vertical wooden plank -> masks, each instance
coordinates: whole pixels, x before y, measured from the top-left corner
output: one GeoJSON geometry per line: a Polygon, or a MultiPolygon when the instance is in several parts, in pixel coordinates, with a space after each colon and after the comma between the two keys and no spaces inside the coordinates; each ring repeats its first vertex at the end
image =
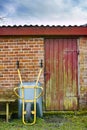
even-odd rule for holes
{"type": "Polygon", "coordinates": [[[51,39],[50,44],[50,68],[51,74],[50,79],[50,83],[51,97],[51,104],[50,109],[53,110],[54,110],[54,86],[55,88],[54,83],[54,45],[53,41],[54,43],[53,39],[51,39]]]}
{"type": "Polygon", "coordinates": [[[75,50],[73,53],[73,89],[74,97],[73,108],[74,110],[78,109],[78,61],[77,63],[78,59],[78,54],[77,50],[78,52],[77,44],[75,43],[77,43],[76,39],[73,39],[73,50],[75,50]]]}
{"type": "Polygon", "coordinates": [[[59,110],[63,110],[63,97],[64,93],[62,92],[64,92],[63,87],[63,39],[59,39],[59,54],[58,52],[59,58],[59,98],[60,106],[59,110]]]}
{"type": "Polygon", "coordinates": [[[67,69],[68,73],[68,78],[67,91],[67,96],[69,97],[73,96],[72,89],[72,51],[73,53],[72,46],[72,39],[69,39],[68,42],[67,53],[68,51],[67,55],[68,53],[68,71],[67,69]]]}
{"type": "Polygon", "coordinates": [[[68,49],[67,47],[68,51],[68,54],[67,52],[68,56],[68,80],[67,91],[68,105],[68,110],[70,110],[74,107],[73,106],[72,102],[74,94],[73,92],[73,88],[72,81],[73,83],[72,74],[73,73],[72,66],[72,55],[73,51],[72,46],[72,39],[69,39],[68,42],[68,49]]]}
{"type": "MultiPolygon", "coordinates": [[[[73,39],[68,39],[68,43],[67,41],[68,45],[66,50],[65,50],[67,53],[67,59],[68,57],[67,62],[67,68],[65,68],[65,72],[67,72],[67,83],[66,88],[65,92],[66,90],[65,95],[65,100],[64,98],[65,102],[64,103],[65,109],[70,110],[78,109],[77,108],[77,97],[75,95],[76,90],[77,92],[77,84],[76,86],[77,79],[74,80],[74,78],[78,76],[79,75],[76,75],[77,68],[76,65],[78,62],[77,61],[77,57],[76,59],[77,55],[77,48],[75,47],[77,45],[76,42],[76,41],[75,39],[73,44],[73,39]],[[74,48],[73,45],[75,45],[74,48]],[[73,91],[74,89],[75,91],[75,92],[73,91]],[[73,61],[74,59],[74,63],[73,61]]],[[[66,55],[65,56],[66,58],[66,55]]]]}
{"type": "Polygon", "coordinates": [[[45,96],[46,104],[46,109],[49,110],[50,110],[51,99],[50,92],[51,94],[50,89],[50,81],[49,83],[50,77],[50,59],[49,61],[50,57],[50,44],[48,43],[50,43],[49,39],[46,39],[45,42],[45,77],[46,87],[45,91],[46,89],[46,98],[45,96]]]}
{"type": "Polygon", "coordinates": [[[74,84],[76,86],[76,90],[74,91],[75,95],[76,97],[78,93],[77,93],[78,79],[78,71],[77,73],[78,68],[78,64],[77,63],[78,60],[78,56],[77,52],[78,54],[77,49],[77,44],[74,43],[76,43],[76,39],[73,39],[73,50],[75,50],[75,52],[73,52],[73,81],[75,81],[77,81],[75,83],[73,82],[73,86],[74,84]]]}
{"type": "Polygon", "coordinates": [[[59,106],[60,102],[59,104],[59,97],[58,99],[59,95],[58,97],[59,93],[58,85],[59,87],[58,82],[59,68],[58,63],[59,65],[59,60],[58,62],[59,58],[59,51],[58,47],[59,43],[58,45],[59,40],[57,39],[55,39],[54,42],[54,79],[55,77],[54,84],[54,96],[55,94],[54,99],[54,110],[59,110],[59,106]]]}
{"type": "Polygon", "coordinates": [[[56,104],[55,102],[56,105],[55,110],[60,110],[60,97],[59,96],[60,92],[59,89],[60,91],[59,86],[59,39],[56,39],[55,44],[56,42],[56,47],[55,45],[56,51],[56,104]]]}
{"type": "Polygon", "coordinates": [[[63,74],[64,78],[64,110],[65,110],[67,106],[66,105],[66,99],[65,101],[67,88],[68,80],[68,70],[67,72],[68,68],[68,64],[67,60],[68,62],[68,57],[67,53],[69,52],[67,52],[68,44],[67,39],[64,40],[64,44],[63,57],[63,63],[64,75],[63,74]]]}
{"type": "Polygon", "coordinates": [[[55,111],[56,107],[56,41],[57,40],[53,39],[53,77],[54,75],[53,82],[53,87],[54,85],[53,90],[54,93],[53,94],[53,98],[54,102],[53,100],[54,104],[54,108],[53,108],[55,111]]]}

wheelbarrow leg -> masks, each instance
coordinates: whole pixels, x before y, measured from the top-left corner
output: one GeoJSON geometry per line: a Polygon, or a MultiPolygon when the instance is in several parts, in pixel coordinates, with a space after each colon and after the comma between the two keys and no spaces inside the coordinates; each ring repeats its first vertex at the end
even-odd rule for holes
{"type": "Polygon", "coordinates": [[[9,118],[9,104],[10,103],[6,102],[6,122],[8,122],[9,118]]]}

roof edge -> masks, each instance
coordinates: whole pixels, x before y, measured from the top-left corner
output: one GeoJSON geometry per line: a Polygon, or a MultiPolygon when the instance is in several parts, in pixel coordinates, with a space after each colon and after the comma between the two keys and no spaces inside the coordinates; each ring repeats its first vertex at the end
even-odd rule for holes
{"type": "Polygon", "coordinates": [[[54,26],[56,25],[49,26],[51,25],[45,25],[47,26],[42,25],[38,26],[39,25],[27,25],[21,26],[23,25],[15,26],[17,25],[9,26],[11,25],[6,26],[2,25],[4,26],[0,26],[0,36],[14,35],[18,36],[19,35],[34,35],[39,36],[44,35],[48,36],[46,35],[87,35],[87,27],[86,25],[82,26],[84,25],[76,26],[78,25],[70,26],[72,25],[67,26],[63,25],[63,26],[58,25],[54,26]]]}

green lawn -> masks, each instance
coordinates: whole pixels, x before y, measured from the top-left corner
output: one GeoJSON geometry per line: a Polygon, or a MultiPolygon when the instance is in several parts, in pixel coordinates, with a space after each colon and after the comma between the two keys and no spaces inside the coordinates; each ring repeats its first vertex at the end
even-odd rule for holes
{"type": "Polygon", "coordinates": [[[0,118],[0,130],[87,130],[87,115],[83,116],[82,115],[78,116],[72,115],[65,116],[67,115],[58,116],[60,115],[52,115],[50,116],[46,116],[42,118],[44,119],[38,118],[36,124],[32,126],[27,126],[23,124],[21,120],[15,119],[12,120],[8,123],[5,122],[5,120],[0,118]]]}

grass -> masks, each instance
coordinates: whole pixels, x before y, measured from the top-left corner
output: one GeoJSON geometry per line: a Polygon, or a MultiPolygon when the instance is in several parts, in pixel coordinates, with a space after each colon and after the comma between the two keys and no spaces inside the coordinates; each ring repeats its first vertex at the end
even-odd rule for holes
{"type": "Polygon", "coordinates": [[[46,115],[43,119],[39,118],[37,118],[37,121],[35,125],[31,126],[27,126],[23,124],[21,120],[16,119],[12,119],[9,123],[6,123],[4,119],[0,119],[0,130],[87,130],[87,118],[86,114],[85,116],[80,115],[82,116],[68,115],[64,115],[58,116],[60,115],[54,115],[48,116],[46,115]]]}

